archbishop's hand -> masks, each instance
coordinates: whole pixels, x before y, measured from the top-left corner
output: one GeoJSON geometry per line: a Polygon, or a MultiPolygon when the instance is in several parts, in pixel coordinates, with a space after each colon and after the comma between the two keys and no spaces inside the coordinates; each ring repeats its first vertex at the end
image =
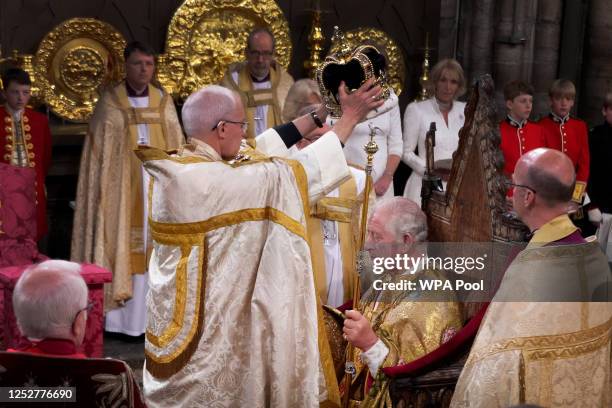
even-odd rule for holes
{"type": "Polygon", "coordinates": [[[353,310],[349,310],[345,312],[346,318],[344,321],[343,333],[346,340],[356,347],[364,351],[369,350],[378,340],[378,339],[369,322],[359,311],[353,310]]]}
{"type": "Polygon", "coordinates": [[[358,89],[349,94],[346,89],[346,84],[342,81],[338,90],[338,94],[342,110],[342,117],[337,121],[332,130],[335,132],[341,142],[345,143],[351,135],[355,126],[364,119],[369,112],[382,106],[384,102],[381,98],[382,89],[379,85],[373,86],[375,80],[369,79],[358,89]]]}
{"type": "Polygon", "coordinates": [[[374,87],[374,79],[370,77],[361,87],[349,94],[343,80],[338,89],[338,95],[342,111],[342,116],[356,121],[357,123],[362,121],[371,110],[378,108],[383,105],[384,102],[381,97],[382,90],[380,86],[376,85],[374,87]]]}

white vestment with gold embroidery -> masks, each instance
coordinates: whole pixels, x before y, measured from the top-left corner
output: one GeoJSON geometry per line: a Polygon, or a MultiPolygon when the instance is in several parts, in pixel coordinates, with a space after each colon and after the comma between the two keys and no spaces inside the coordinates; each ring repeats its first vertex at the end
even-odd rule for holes
{"type": "Polygon", "coordinates": [[[145,351],[146,361],[143,375],[145,399],[150,407],[243,407],[314,407],[326,398],[319,359],[316,300],[309,246],[306,237],[305,209],[309,200],[317,200],[349,177],[349,171],[336,135],[331,132],[292,157],[297,161],[267,157],[258,152],[285,157],[289,152],[275,130],[269,130],[256,139],[259,152],[251,151],[251,156],[233,163],[223,161],[211,147],[195,140],[175,157],[164,156],[152,150],[140,152],[146,169],[153,179],[150,212],[150,224],[154,245],[149,271],[148,320],[145,351]]]}
{"type": "Polygon", "coordinates": [[[537,230],[528,247],[519,254],[506,271],[500,287],[487,311],[457,384],[451,404],[453,408],[466,407],[499,408],[522,404],[533,404],[546,407],[609,407],[611,402],[611,372],[612,303],[608,301],[611,276],[605,257],[596,243],[560,244],[556,242],[576,230],[567,216],[562,214],[537,230]],[[572,293],[581,295],[571,300],[572,293]]]}

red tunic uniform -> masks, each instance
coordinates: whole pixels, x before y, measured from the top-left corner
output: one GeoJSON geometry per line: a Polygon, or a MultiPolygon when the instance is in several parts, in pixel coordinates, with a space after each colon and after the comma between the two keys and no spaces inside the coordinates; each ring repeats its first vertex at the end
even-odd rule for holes
{"type": "Polygon", "coordinates": [[[4,163],[16,165],[14,155],[17,148],[16,144],[23,140],[25,165],[34,168],[36,172],[37,212],[37,240],[47,233],[45,179],[51,160],[51,137],[47,117],[26,107],[23,113],[21,123],[15,125],[12,115],[4,106],[0,106],[0,145],[2,149],[0,160],[4,163]],[[21,136],[16,134],[21,128],[21,136]]]}
{"type": "Polygon", "coordinates": [[[586,188],[586,184],[589,176],[589,170],[590,162],[587,125],[584,121],[566,116],[564,119],[552,114],[542,119],[538,123],[545,131],[548,147],[556,149],[565,153],[572,161],[575,167],[576,175],[576,185],[573,198],[574,201],[581,202],[586,188]]]}
{"type": "Polygon", "coordinates": [[[521,124],[508,117],[500,123],[501,143],[501,147],[505,161],[504,171],[509,177],[513,174],[516,163],[520,157],[525,153],[540,147],[547,147],[545,135],[543,130],[538,124],[526,121],[521,124]]]}

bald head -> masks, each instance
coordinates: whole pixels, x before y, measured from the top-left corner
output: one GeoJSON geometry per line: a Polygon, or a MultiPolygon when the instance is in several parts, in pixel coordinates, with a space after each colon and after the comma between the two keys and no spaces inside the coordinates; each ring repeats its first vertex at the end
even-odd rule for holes
{"type": "Polygon", "coordinates": [[[183,125],[188,138],[194,137],[199,138],[211,132],[220,120],[225,119],[235,108],[240,103],[238,94],[226,88],[216,85],[211,85],[200,89],[189,96],[182,108],[182,113],[183,125]]]}
{"type": "Polygon", "coordinates": [[[574,167],[570,159],[563,153],[553,149],[543,148],[539,148],[526,153],[520,157],[515,168],[515,175],[518,184],[524,184],[529,186],[534,189],[542,202],[550,207],[568,203],[571,199],[575,183],[575,174],[574,167]]]}
{"type": "Polygon", "coordinates": [[[43,262],[27,269],[20,277],[15,287],[13,295],[13,305],[18,325],[25,336],[30,338],[39,339],[52,337],[57,338],[71,339],[78,343],[83,340],[75,338],[73,331],[73,324],[77,316],[87,305],[88,291],[87,286],[80,274],[81,268],[79,264],[66,261],[53,260],[43,262]]]}

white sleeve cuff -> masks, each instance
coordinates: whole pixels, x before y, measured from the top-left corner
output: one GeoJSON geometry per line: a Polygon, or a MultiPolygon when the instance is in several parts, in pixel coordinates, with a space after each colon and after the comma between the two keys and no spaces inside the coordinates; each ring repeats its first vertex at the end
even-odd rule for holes
{"type": "Polygon", "coordinates": [[[382,340],[379,339],[371,348],[366,351],[361,353],[361,358],[364,363],[368,366],[371,374],[373,378],[375,378],[379,367],[381,366],[389,352],[389,350],[382,340]]]}
{"type": "Polygon", "coordinates": [[[339,139],[333,131],[329,131],[317,140],[291,156],[290,158],[299,161],[302,165],[308,177],[308,186],[310,203],[312,204],[333,190],[350,177],[350,171],[345,158],[339,139]]]}
{"type": "Polygon", "coordinates": [[[290,153],[280,135],[272,127],[263,132],[255,138],[257,151],[258,150],[268,156],[283,157],[288,157],[290,153]]]}

